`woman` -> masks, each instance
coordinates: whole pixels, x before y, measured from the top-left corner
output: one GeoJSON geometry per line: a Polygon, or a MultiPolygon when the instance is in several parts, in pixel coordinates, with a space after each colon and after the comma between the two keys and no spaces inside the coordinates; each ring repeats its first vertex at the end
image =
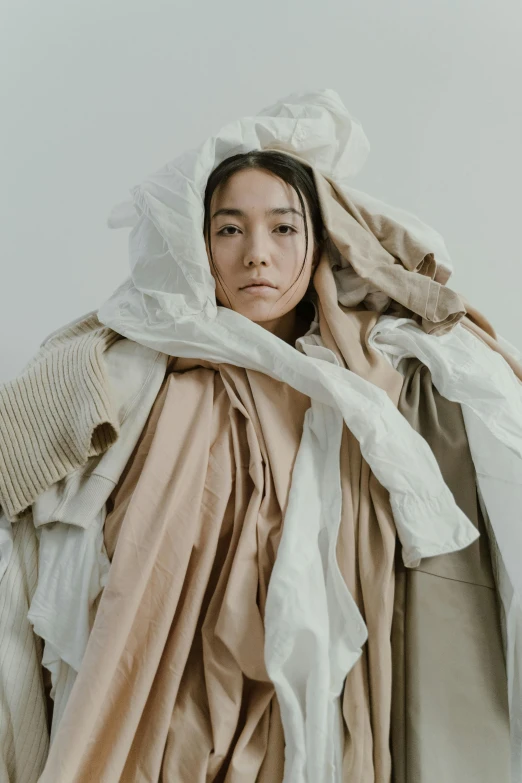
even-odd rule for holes
{"type": "Polygon", "coordinates": [[[305,167],[282,153],[254,152],[229,157],[211,173],[206,189],[204,234],[212,273],[216,282],[216,298],[221,305],[235,310],[291,345],[309,329],[312,318],[296,308],[307,293],[312,275],[319,261],[324,232],[319,201],[313,181],[305,167]]]}
{"type": "MultiPolygon", "coordinates": [[[[290,152],[255,150],[226,157],[212,171],[205,185],[203,236],[218,305],[244,317],[245,346],[257,355],[257,343],[249,343],[249,321],[307,357],[318,372],[348,370],[381,387],[430,444],[443,469],[448,460],[448,433],[458,433],[459,472],[446,470],[447,483],[468,488],[457,501],[471,520],[471,534],[459,517],[462,532],[414,571],[411,596],[404,598],[408,577],[399,559],[396,522],[387,492],[362,455],[360,442],[345,424],[339,434],[339,529],[318,526],[312,551],[305,515],[280,554],[282,536],[300,516],[292,511],[299,499],[292,489],[309,416],[331,415],[296,386],[256,367],[172,351],[163,380],[135,446],[110,497],[103,527],[110,567],[84,658],[53,740],[41,781],[276,781],[291,773],[293,780],[380,782],[419,780],[491,780],[491,770],[506,780],[509,732],[498,608],[495,603],[487,536],[476,537],[483,524],[477,504],[473,469],[459,407],[437,396],[426,368],[413,359],[402,376],[367,345],[381,311],[400,312],[401,303],[368,286],[354,306],[339,305],[334,272],[346,297],[353,267],[343,266],[330,239],[341,235],[339,207],[348,208],[338,192],[317,191],[317,174],[290,152]],[[472,741],[473,754],[450,753],[454,703],[426,716],[419,707],[427,696],[425,644],[431,633],[462,641],[470,655],[463,711],[458,717],[460,741],[472,741]],[[454,624],[429,624],[413,637],[405,632],[404,617],[415,628],[421,616],[436,617],[441,583],[451,577],[469,585],[469,574],[479,588],[462,597],[454,624]],[[272,633],[278,609],[290,629],[297,614],[305,618],[278,670],[276,661],[286,637],[272,633]],[[342,578],[337,584],[338,612],[314,595],[325,570],[325,601],[335,581],[327,563],[332,551],[342,578]],[[471,635],[459,620],[474,607],[485,620],[471,635]],[[318,623],[322,608],[327,616],[323,635],[308,620],[318,623]],[[332,679],[310,678],[328,666],[332,679]],[[491,744],[485,757],[481,738],[487,730],[491,744]],[[482,682],[486,664],[490,682],[482,682]],[[396,569],[401,589],[395,593],[396,569]],[[294,589],[292,604],[284,599],[294,589]]],[[[335,473],[334,429],[325,428],[323,486],[335,473]]],[[[165,246],[151,240],[147,262],[165,257],[165,246]]],[[[459,668],[440,667],[437,689],[449,687],[444,675],[458,676],[459,668]]],[[[106,477],[92,459],[86,476],[106,477]]],[[[201,326],[222,335],[219,319],[201,326]]]]}

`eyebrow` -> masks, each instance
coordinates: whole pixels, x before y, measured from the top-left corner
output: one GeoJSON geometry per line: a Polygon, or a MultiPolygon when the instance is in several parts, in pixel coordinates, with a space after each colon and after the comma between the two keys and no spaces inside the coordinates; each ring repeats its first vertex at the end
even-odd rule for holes
{"type": "MultiPolygon", "coordinates": [[[[302,212],[292,207],[277,207],[265,211],[266,216],[291,214],[294,214],[302,218],[303,217],[302,212]]],[[[247,217],[246,213],[239,209],[235,208],[221,208],[212,215],[212,219],[213,219],[220,215],[234,216],[246,218],[247,217]]]]}

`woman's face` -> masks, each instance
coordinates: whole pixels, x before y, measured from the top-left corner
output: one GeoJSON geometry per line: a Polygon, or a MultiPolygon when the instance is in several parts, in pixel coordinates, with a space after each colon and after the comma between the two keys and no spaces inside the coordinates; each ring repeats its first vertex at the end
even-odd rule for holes
{"type": "Polygon", "coordinates": [[[210,231],[213,259],[219,275],[210,263],[211,271],[216,281],[216,297],[220,305],[233,309],[255,322],[276,333],[279,323],[293,311],[306,292],[312,272],[312,264],[318,261],[307,205],[304,199],[308,229],[308,249],[302,274],[297,281],[305,255],[305,230],[299,199],[292,186],[266,170],[248,169],[236,173],[225,183],[214,191],[210,207],[210,231]],[[262,281],[268,285],[254,285],[262,281]]]}

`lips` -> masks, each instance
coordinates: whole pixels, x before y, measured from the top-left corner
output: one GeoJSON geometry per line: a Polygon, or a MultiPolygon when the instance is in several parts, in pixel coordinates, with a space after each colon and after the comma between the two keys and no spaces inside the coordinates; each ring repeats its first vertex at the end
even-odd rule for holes
{"type": "Polygon", "coordinates": [[[267,287],[272,288],[276,288],[276,286],[268,280],[263,278],[257,278],[257,279],[250,281],[247,285],[243,286],[241,290],[249,289],[256,287],[261,287],[265,288],[267,287]]]}
{"type": "Polygon", "coordinates": [[[255,285],[250,285],[240,290],[248,296],[255,297],[263,297],[271,295],[272,291],[277,290],[274,286],[270,285],[257,284],[255,285]]]}

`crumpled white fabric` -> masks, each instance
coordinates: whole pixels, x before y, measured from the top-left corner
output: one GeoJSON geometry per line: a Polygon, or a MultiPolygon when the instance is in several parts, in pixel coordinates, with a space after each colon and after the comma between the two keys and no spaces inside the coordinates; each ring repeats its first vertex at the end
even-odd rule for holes
{"type": "MultiPolygon", "coordinates": [[[[342,414],[331,407],[314,400],[306,413],[303,434],[296,460],[285,521],[290,528],[282,537],[271,577],[279,589],[269,590],[265,610],[265,660],[268,673],[279,692],[283,724],[290,727],[286,774],[289,780],[342,780],[343,727],[340,695],[346,674],[360,657],[367,634],[365,623],[344,581],[336,560],[336,546],[341,516],[341,482],[339,457],[343,423],[342,414]],[[332,500],[321,508],[321,497],[332,500]],[[314,754],[306,754],[306,747],[314,747],[314,754]]],[[[336,355],[322,344],[316,315],[307,334],[296,341],[296,348],[306,354],[338,366],[336,355]]]]}
{"type": "Polygon", "coordinates": [[[30,515],[11,524],[1,512],[0,524],[3,529],[9,531],[11,537],[9,558],[5,565],[0,583],[0,778],[3,783],[37,783],[43,770],[48,751],[48,731],[44,689],[41,677],[41,642],[33,633],[27,617],[28,608],[36,586],[38,554],[37,536],[30,515]]]}
{"type": "MultiPolygon", "coordinates": [[[[399,369],[403,360],[412,357],[420,359],[430,370],[433,383],[441,395],[461,405],[471,454],[474,464],[481,498],[484,504],[499,552],[500,582],[498,586],[506,617],[508,694],[510,715],[512,783],[522,783],[522,385],[502,356],[489,348],[461,325],[435,339],[423,332],[413,320],[382,316],[370,334],[369,343],[399,369]]],[[[502,344],[511,349],[509,343],[502,339],[502,344]]]]}
{"type": "MultiPolygon", "coordinates": [[[[412,320],[382,316],[370,334],[369,343],[372,347],[387,356],[396,368],[403,358],[416,357],[430,369],[433,383],[441,395],[464,406],[466,415],[480,420],[495,438],[517,457],[522,460],[522,385],[502,356],[488,347],[462,326],[458,325],[450,332],[432,339],[412,320]]],[[[519,564],[522,551],[522,526],[513,526],[512,520],[499,520],[494,530],[505,563],[518,595],[522,597],[522,569],[519,564]]],[[[508,463],[497,467],[506,481],[515,479],[512,466],[508,463]]]]}
{"type": "MultiPolygon", "coordinates": [[[[352,597],[340,583],[334,554],[340,514],[339,448],[343,420],[359,441],[362,454],[381,483],[388,489],[406,566],[417,566],[421,558],[464,548],[477,538],[478,532],[457,507],[427,443],[408,424],[383,391],[354,374],[323,359],[306,356],[240,314],[218,306],[203,237],[204,193],[209,174],[223,159],[237,153],[269,147],[299,154],[343,189],[364,163],[370,147],[360,125],[351,117],[333,89],[290,95],[256,115],[228,124],[200,146],[171,162],[131,190],[135,215],[132,220],[125,205],[119,205],[111,216],[112,225],[133,223],[129,239],[131,275],[99,309],[99,320],[128,338],[169,355],[222,362],[263,372],[312,397],[312,409],[306,417],[279,549],[269,588],[265,620],[267,668],[274,683],[281,709],[286,748],[284,783],[329,783],[340,779],[339,685],[357,659],[366,636],[352,597]],[[307,577],[314,586],[314,599],[305,615],[291,610],[300,603],[298,591],[307,577]],[[310,532],[304,543],[297,533],[305,527],[310,532]],[[331,467],[327,475],[324,469],[325,459],[331,467]]],[[[440,245],[440,274],[448,276],[451,266],[441,237],[411,214],[392,209],[398,221],[405,220],[414,232],[440,245]]],[[[382,204],[363,195],[367,208],[382,204]]]]}
{"type": "Polygon", "coordinates": [[[55,735],[82,660],[94,620],[95,602],[106,581],[110,565],[104,546],[103,529],[105,514],[104,507],[87,528],[59,522],[40,528],[39,557],[39,579],[27,616],[37,634],[45,643],[42,663],[50,671],[52,684],[51,695],[54,701],[51,742],[55,735]]]}

